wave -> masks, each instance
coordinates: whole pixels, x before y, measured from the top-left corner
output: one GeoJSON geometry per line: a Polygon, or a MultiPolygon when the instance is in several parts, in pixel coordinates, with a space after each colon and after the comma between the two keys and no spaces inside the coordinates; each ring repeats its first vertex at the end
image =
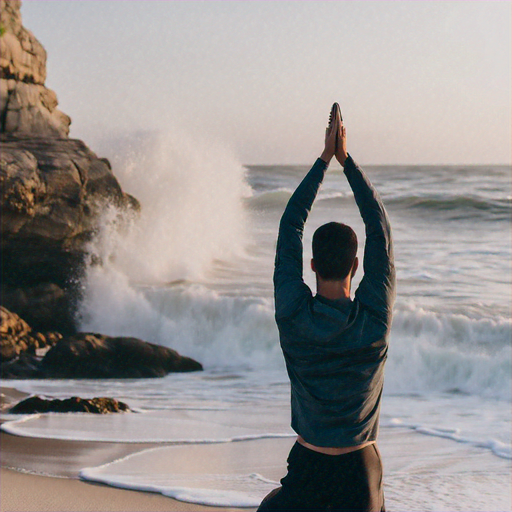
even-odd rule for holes
{"type": "MultiPolygon", "coordinates": [[[[254,194],[249,199],[249,204],[254,207],[261,208],[281,207],[284,208],[294,191],[290,188],[282,187],[254,194]]],[[[316,199],[316,203],[335,201],[348,198],[353,196],[352,192],[328,191],[324,192],[320,191],[316,199]]]]}
{"type": "Polygon", "coordinates": [[[353,193],[351,192],[344,192],[334,191],[336,192],[327,191],[323,192],[321,191],[318,196],[317,201],[321,202],[336,201],[336,202],[340,200],[341,199],[353,198],[353,193]]]}
{"type": "Polygon", "coordinates": [[[220,446],[162,447],[143,451],[102,466],[82,469],[79,477],[84,480],[103,483],[111,486],[158,493],[182,501],[197,504],[222,507],[258,507],[265,495],[278,485],[282,465],[294,441],[268,444],[260,446],[257,441],[246,441],[242,443],[231,443],[220,446]],[[220,457],[223,464],[217,463],[220,457]],[[279,469],[273,469],[277,465],[279,469]]]}
{"type": "Polygon", "coordinates": [[[98,261],[111,266],[136,282],[165,282],[199,276],[214,259],[224,258],[242,251],[247,237],[245,213],[242,201],[251,192],[245,178],[245,170],[228,148],[210,141],[199,140],[177,131],[165,133],[153,133],[126,140],[125,145],[121,145],[115,163],[119,180],[125,190],[138,198],[142,207],[140,217],[122,222],[120,212],[111,207],[105,211],[98,234],[89,247],[91,262],[98,261]]]}
{"type": "MultiPolygon", "coordinates": [[[[200,285],[185,285],[168,288],[155,287],[137,288],[130,285],[125,276],[98,267],[89,277],[91,288],[83,307],[93,312],[82,326],[84,330],[97,331],[113,335],[129,335],[171,347],[202,362],[208,368],[242,367],[256,369],[269,368],[280,369],[283,364],[271,298],[230,297],[221,295],[200,285]]],[[[386,393],[397,394],[440,392],[472,394],[511,400],[511,321],[507,318],[485,318],[477,319],[462,315],[432,312],[412,307],[396,309],[391,333],[389,356],[386,371],[386,393]]]]}
{"type": "Polygon", "coordinates": [[[4,432],[22,437],[51,439],[67,441],[74,440],[97,442],[109,442],[147,444],[171,443],[183,445],[194,444],[216,444],[269,439],[286,439],[296,436],[286,425],[286,420],[281,423],[280,431],[266,432],[256,426],[248,427],[232,424],[237,422],[227,413],[220,424],[216,415],[205,415],[194,417],[191,411],[198,411],[194,409],[186,408],[184,417],[160,417],[150,414],[130,414],[125,417],[95,417],[82,413],[75,413],[71,415],[64,413],[50,413],[29,415],[23,418],[4,422],[0,428],[4,432]]]}
{"type": "Polygon", "coordinates": [[[385,391],[390,394],[434,392],[459,393],[511,400],[511,351],[512,323],[509,318],[489,318],[475,319],[462,315],[437,313],[411,307],[410,309],[396,311],[392,327],[388,362],[386,366],[386,378],[385,391]]]}
{"type": "MultiPolygon", "coordinates": [[[[392,209],[413,210],[436,212],[453,217],[460,215],[481,216],[485,215],[494,220],[510,220],[512,213],[512,201],[511,197],[494,198],[476,195],[420,194],[387,194],[383,193],[382,197],[385,205],[392,209]]],[[[293,193],[293,189],[286,187],[280,187],[253,194],[249,199],[249,204],[254,207],[261,208],[284,207],[293,193]]],[[[347,191],[331,190],[320,191],[316,203],[325,203],[329,205],[336,205],[342,200],[353,198],[353,192],[347,191]]]]}
{"type": "Polygon", "coordinates": [[[256,194],[249,198],[249,204],[254,207],[263,208],[285,205],[288,201],[293,193],[293,190],[284,187],[282,188],[278,188],[268,191],[261,192],[256,194]]]}
{"type": "Polygon", "coordinates": [[[216,367],[247,365],[258,367],[269,363],[280,367],[280,355],[271,299],[231,297],[221,295],[200,285],[183,285],[170,288],[133,286],[124,274],[114,269],[97,266],[89,270],[87,294],[82,303],[82,330],[121,336],[135,336],[147,341],[167,346],[198,360],[209,368],[216,367]]]}
{"type": "Polygon", "coordinates": [[[459,211],[477,213],[486,213],[503,218],[510,218],[512,211],[512,202],[510,198],[488,198],[481,196],[446,195],[436,194],[430,195],[415,195],[385,196],[384,201],[386,205],[406,209],[415,209],[445,212],[454,212],[459,211]]]}
{"type": "MultiPolygon", "coordinates": [[[[123,187],[137,196],[142,204],[142,216],[120,227],[119,213],[113,209],[106,211],[100,231],[90,246],[91,258],[83,284],[84,292],[80,308],[81,330],[116,336],[132,336],[173,348],[200,361],[207,367],[283,368],[283,363],[270,293],[262,297],[249,296],[242,271],[234,276],[232,267],[224,269],[229,295],[224,295],[196,282],[209,282],[204,275],[214,260],[243,255],[246,262],[249,226],[243,201],[259,205],[285,203],[293,191],[285,187],[251,195],[242,166],[223,145],[188,140],[186,136],[174,133],[152,135],[132,143],[116,166],[123,187]],[[237,275],[246,288],[240,292],[237,275]]],[[[385,391],[390,393],[429,392],[459,392],[510,399],[510,355],[511,319],[477,319],[462,315],[443,314],[400,306],[396,312],[392,331],[385,391]]],[[[419,203],[426,205],[453,204],[466,205],[481,199],[437,195],[418,198],[413,196],[387,197],[398,204],[419,203]]],[[[349,197],[350,193],[328,188],[319,195],[319,200],[330,201],[349,197]]],[[[256,266],[267,261],[255,260],[256,266]]]]}

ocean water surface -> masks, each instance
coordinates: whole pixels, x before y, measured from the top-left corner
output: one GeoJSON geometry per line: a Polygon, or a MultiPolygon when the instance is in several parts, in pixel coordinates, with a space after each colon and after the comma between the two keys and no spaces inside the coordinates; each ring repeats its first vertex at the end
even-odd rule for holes
{"type": "MultiPolygon", "coordinates": [[[[52,396],[113,396],[126,402],[139,413],[94,418],[86,415],[39,415],[13,418],[1,428],[20,435],[64,439],[169,443],[99,468],[84,468],[81,478],[166,494],[187,501],[214,505],[255,506],[283,475],[270,468],[279,459],[282,467],[294,433],[290,429],[289,386],[273,317],[272,276],[277,227],[286,202],[310,166],[243,166],[221,145],[205,144],[200,155],[191,150],[193,143],[172,134],[127,141],[113,160],[122,187],[142,201],[141,217],[123,220],[115,209],[106,209],[101,231],[90,247],[91,261],[84,283],[84,299],[81,305],[81,329],[113,335],[129,335],[173,348],[204,363],[205,372],[169,375],[163,379],[95,381],[4,381],[20,390],[52,396]],[[192,445],[199,458],[219,442],[229,446],[229,460],[240,460],[240,467],[209,467],[199,476],[184,466],[169,466],[169,460],[184,460],[192,445]],[[261,443],[272,443],[273,461],[262,462],[261,443]]],[[[511,425],[511,170],[509,166],[369,166],[364,169],[381,194],[393,226],[398,285],[381,417],[381,439],[396,447],[420,437],[443,457],[444,464],[430,464],[427,452],[401,463],[391,449],[382,448],[386,470],[386,489],[389,510],[483,510],[499,510],[510,498],[511,425]],[[432,489],[445,489],[440,495],[432,502],[432,489]],[[406,490],[415,488],[414,500],[406,490]]],[[[309,268],[312,234],[318,226],[333,219],[354,226],[360,242],[359,259],[363,258],[364,228],[342,169],[332,163],[307,224],[304,243],[304,279],[314,290],[314,277],[309,268]]],[[[353,285],[355,290],[361,276],[358,272],[353,285]]]]}

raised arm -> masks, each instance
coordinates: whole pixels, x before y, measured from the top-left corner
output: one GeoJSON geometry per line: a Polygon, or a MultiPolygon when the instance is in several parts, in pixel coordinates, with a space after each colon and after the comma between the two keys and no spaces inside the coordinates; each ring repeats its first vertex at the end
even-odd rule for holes
{"type": "Polygon", "coordinates": [[[277,243],[274,276],[276,318],[282,318],[292,315],[302,300],[311,294],[309,287],[303,282],[303,229],[327,167],[327,163],[319,158],[295,191],[289,201],[281,219],[277,243]]]}
{"type": "Polygon", "coordinates": [[[391,228],[388,217],[379,195],[363,171],[347,153],[343,160],[344,172],[353,191],[355,199],[365,226],[366,236],[363,265],[364,275],[354,295],[360,302],[368,307],[386,323],[390,323],[395,296],[395,274],[391,228]]]}
{"type": "Polygon", "coordinates": [[[329,163],[335,152],[339,128],[338,121],[331,113],[330,123],[326,131],[325,147],[320,158],[316,162],[297,188],[288,203],[281,219],[277,243],[274,276],[274,283],[276,318],[282,318],[293,315],[301,301],[311,295],[310,288],[303,282],[303,234],[304,226],[329,163]]]}

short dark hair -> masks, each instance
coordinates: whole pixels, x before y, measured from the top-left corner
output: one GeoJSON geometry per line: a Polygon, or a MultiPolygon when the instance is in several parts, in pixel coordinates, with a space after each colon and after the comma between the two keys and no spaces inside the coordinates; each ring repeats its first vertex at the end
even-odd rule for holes
{"type": "Polygon", "coordinates": [[[352,228],[342,223],[334,222],[330,222],[319,227],[314,233],[312,243],[313,255],[313,259],[316,271],[320,277],[326,280],[341,280],[348,276],[353,266],[356,257],[358,245],[357,236],[352,228]]]}

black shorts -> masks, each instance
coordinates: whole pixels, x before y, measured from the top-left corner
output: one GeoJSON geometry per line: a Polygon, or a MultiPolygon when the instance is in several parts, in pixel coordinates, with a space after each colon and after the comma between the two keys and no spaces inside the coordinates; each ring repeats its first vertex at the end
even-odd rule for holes
{"type": "Polygon", "coordinates": [[[288,459],[288,473],[281,481],[282,487],[274,490],[265,498],[258,509],[258,512],[273,511],[317,511],[372,512],[385,512],[382,484],[382,466],[379,452],[375,444],[369,445],[364,448],[345,454],[333,456],[315,452],[296,442],[290,452],[288,459]]]}

